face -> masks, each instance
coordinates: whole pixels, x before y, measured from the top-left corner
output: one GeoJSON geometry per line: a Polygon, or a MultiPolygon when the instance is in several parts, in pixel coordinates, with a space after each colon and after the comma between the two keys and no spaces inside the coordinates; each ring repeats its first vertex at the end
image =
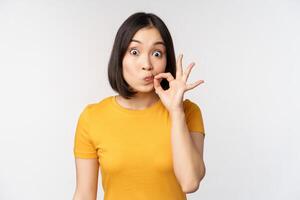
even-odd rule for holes
{"type": "Polygon", "coordinates": [[[156,28],[152,27],[151,28],[147,27],[148,28],[143,28],[136,32],[131,41],[128,47],[122,62],[123,68],[123,76],[126,81],[131,87],[134,91],[141,92],[149,92],[154,91],[153,79],[149,81],[143,79],[149,76],[154,76],[165,71],[167,61],[166,58],[166,49],[162,38],[159,32],[156,28]]]}

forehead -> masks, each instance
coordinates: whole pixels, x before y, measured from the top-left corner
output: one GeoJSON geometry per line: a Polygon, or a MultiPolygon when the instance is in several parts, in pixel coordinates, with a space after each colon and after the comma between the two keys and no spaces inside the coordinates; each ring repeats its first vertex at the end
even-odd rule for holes
{"type": "Polygon", "coordinates": [[[161,47],[164,43],[162,38],[159,32],[156,28],[152,27],[151,28],[147,27],[145,28],[143,28],[137,31],[131,40],[131,44],[136,44],[152,46],[153,45],[161,45],[161,47]]]}

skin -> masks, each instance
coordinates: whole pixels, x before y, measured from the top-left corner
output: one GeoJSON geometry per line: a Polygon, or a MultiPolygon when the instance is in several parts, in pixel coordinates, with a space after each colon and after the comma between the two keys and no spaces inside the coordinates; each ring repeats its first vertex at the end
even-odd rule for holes
{"type": "MultiPolygon", "coordinates": [[[[186,123],[182,102],[184,93],[189,90],[194,88],[204,82],[202,79],[192,84],[187,84],[186,82],[191,70],[195,63],[191,63],[183,73],[182,68],[182,54],[178,57],[176,65],[176,79],[169,73],[165,73],[166,62],[165,47],[162,45],[153,45],[158,41],[163,41],[157,29],[153,28],[142,28],[134,35],[133,39],[140,41],[142,43],[132,42],[130,45],[123,60],[123,74],[126,81],[134,90],[138,92],[135,98],[129,100],[125,99],[120,96],[116,96],[116,99],[120,105],[129,109],[133,109],[138,110],[147,108],[160,99],[169,112],[172,122],[172,126],[171,135],[174,171],[184,193],[190,193],[194,192],[198,189],[200,182],[205,174],[205,166],[203,160],[203,149],[204,135],[196,132],[189,132],[186,123]],[[165,77],[169,82],[170,88],[164,92],[158,83],[165,77]],[[144,82],[143,78],[151,74],[155,76],[154,82],[144,82]],[[136,50],[132,50],[131,47],[135,47],[136,50]],[[159,49],[163,54],[158,53],[159,49]]],[[[97,159],[84,159],[76,158],[76,189],[72,200],[89,199],[96,199],[97,195],[98,177],[99,168],[100,164],[97,159]]]]}
{"type": "Polygon", "coordinates": [[[153,82],[147,82],[143,79],[147,76],[152,75],[156,75],[165,72],[166,64],[167,60],[166,55],[166,50],[164,44],[155,44],[155,42],[164,42],[159,32],[156,28],[150,27],[140,29],[133,37],[132,40],[135,40],[130,43],[122,62],[123,66],[123,76],[126,81],[133,89],[133,90],[138,92],[135,97],[129,100],[122,97],[123,96],[117,95],[116,98],[117,102],[124,107],[130,109],[139,110],[144,109],[150,106],[154,103],[159,100],[159,96],[155,92],[154,86],[153,82]]]}
{"type": "Polygon", "coordinates": [[[182,104],[184,92],[194,88],[204,82],[202,79],[192,84],[186,84],[187,80],[192,68],[196,64],[192,62],[183,73],[182,62],[183,54],[180,54],[177,60],[177,67],[176,78],[175,80],[171,73],[165,73],[166,61],[167,63],[165,46],[162,44],[155,44],[155,42],[164,42],[158,30],[153,27],[147,27],[141,29],[133,36],[132,40],[135,40],[130,43],[122,62],[123,66],[123,76],[126,81],[134,90],[138,92],[134,98],[130,99],[126,99],[119,95],[116,96],[117,102],[129,109],[140,110],[148,107],[160,99],[170,113],[182,109],[182,104]],[[164,91],[159,84],[163,77],[169,81],[170,87],[168,90],[164,91]],[[143,80],[146,76],[154,75],[155,77],[154,81],[149,83],[143,80]]]}
{"type": "Polygon", "coordinates": [[[179,55],[176,62],[176,79],[169,72],[165,74],[166,61],[165,46],[161,44],[155,45],[154,43],[158,41],[163,41],[158,30],[154,27],[141,29],[134,35],[133,40],[137,40],[140,42],[131,42],[127,52],[123,60],[123,74],[126,81],[134,90],[138,92],[136,96],[132,99],[128,100],[119,96],[115,97],[119,104],[129,109],[140,110],[148,107],[160,99],[170,114],[172,122],[171,136],[174,171],[177,178],[182,188],[185,193],[190,193],[194,192],[198,189],[199,185],[205,174],[205,165],[203,159],[203,151],[204,135],[197,132],[189,132],[185,119],[185,115],[183,107],[183,103],[184,93],[196,87],[204,82],[204,80],[199,80],[191,84],[187,84],[187,80],[195,63],[193,62],[189,64],[185,71],[183,71],[182,64],[183,54],[179,55]],[[168,80],[170,87],[168,90],[163,90],[160,84],[163,78],[168,80]],[[144,82],[143,78],[152,74],[154,77],[153,82],[144,82]],[[162,54],[158,53],[159,50],[162,54]]]}

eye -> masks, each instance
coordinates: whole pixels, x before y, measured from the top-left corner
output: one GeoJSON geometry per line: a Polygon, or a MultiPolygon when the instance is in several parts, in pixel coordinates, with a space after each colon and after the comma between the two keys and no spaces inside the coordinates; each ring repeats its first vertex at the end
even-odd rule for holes
{"type": "Polygon", "coordinates": [[[131,49],[130,52],[131,54],[136,55],[137,55],[137,52],[139,52],[135,49],[131,49]]]}
{"type": "Polygon", "coordinates": [[[157,57],[161,57],[162,55],[161,51],[155,51],[155,54],[160,56],[157,57]]]}

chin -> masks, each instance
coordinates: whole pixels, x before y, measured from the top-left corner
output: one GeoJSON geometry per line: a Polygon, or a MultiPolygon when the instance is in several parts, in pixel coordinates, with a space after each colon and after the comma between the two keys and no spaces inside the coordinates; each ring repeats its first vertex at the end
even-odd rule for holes
{"type": "Polygon", "coordinates": [[[146,93],[154,91],[154,85],[152,84],[147,84],[149,85],[144,85],[140,87],[134,89],[134,91],[142,93],[146,93]]]}

